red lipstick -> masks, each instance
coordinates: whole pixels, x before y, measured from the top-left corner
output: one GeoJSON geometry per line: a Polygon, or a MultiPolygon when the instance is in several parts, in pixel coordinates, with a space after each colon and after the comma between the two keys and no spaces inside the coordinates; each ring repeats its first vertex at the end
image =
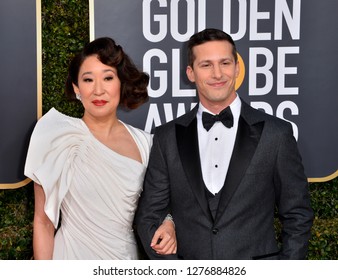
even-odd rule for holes
{"type": "Polygon", "coordinates": [[[108,101],[102,100],[93,100],[92,103],[96,106],[103,106],[108,103],[108,101]]]}

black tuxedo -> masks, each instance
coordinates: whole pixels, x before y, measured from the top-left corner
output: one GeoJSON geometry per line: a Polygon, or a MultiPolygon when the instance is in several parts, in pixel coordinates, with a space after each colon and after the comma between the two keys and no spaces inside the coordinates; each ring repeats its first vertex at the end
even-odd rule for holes
{"type": "Polygon", "coordinates": [[[292,134],[292,129],[289,123],[256,110],[242,101],[241,113],[233,152],[225,182],[219,197],[213,198],[208,195],[202,177],[198,146],[196,113],[197,106],[190,112],[156,129],[143,191],[135,218],[136,228],[145,250],[150,258],[167,258],[158,255],[149,247],[153,234],[168,212],[172,214],[175,223],[178,246],[177,254],[168,258],[199,259],[305,259],[313,216],[309,196],[307,179],[304,172],[296,142],[292,134]],[[274,222],[275,208],[283,226],[282,233],[282,248],[278,247],[275,235],[274,222]]]}

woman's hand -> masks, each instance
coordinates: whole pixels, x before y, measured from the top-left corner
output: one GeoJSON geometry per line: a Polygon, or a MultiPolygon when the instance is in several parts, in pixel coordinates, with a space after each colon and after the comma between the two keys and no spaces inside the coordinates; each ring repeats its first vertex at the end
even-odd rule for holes
{"type": "Polygon", "coordinates": [[[151,244],[152,249],[156,251],[157,254],[163,255],[176,254],[177,250],[177,244],[175,228],[174,221],[165,219],[158,229],[156,231],[152,239],[151,244]]]}

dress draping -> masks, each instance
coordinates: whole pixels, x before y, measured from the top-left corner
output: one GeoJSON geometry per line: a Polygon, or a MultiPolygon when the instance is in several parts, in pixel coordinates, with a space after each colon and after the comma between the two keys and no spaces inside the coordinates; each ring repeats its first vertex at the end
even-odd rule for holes
{"type": "Polygon", "coordinates": [[[152,139],[150,134],[122,122],[133,138],[141,154],[142,163],[119,154],[115,152],[97,140],[82,120],[64,115],[53,108],[38,121],[32,134],[25,167],[25,175],[42,186],[46,197],[44,210],[56,229],[61,222],[55,237],[53,259],[138,259],[138,251],[132,226],[134,215],[142,188],[144,176],[148,162],[152,139]]]}

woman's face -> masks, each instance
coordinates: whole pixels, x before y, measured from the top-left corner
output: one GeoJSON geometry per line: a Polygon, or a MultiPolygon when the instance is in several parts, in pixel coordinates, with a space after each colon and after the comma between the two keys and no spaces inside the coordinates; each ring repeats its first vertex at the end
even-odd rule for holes
{"type": "Polygon", "coordinates": [[[78,78],[78,86],[73,84],[75,94],[80,94],[82,103],[85,110],[85,115],[88,114],[95,118],[101,118],[115,116],[120,99],[121,83],[117,73],[117,69],[113,67],[104,64],[94,55],[86,58],[80,68],[78,78]]]}

